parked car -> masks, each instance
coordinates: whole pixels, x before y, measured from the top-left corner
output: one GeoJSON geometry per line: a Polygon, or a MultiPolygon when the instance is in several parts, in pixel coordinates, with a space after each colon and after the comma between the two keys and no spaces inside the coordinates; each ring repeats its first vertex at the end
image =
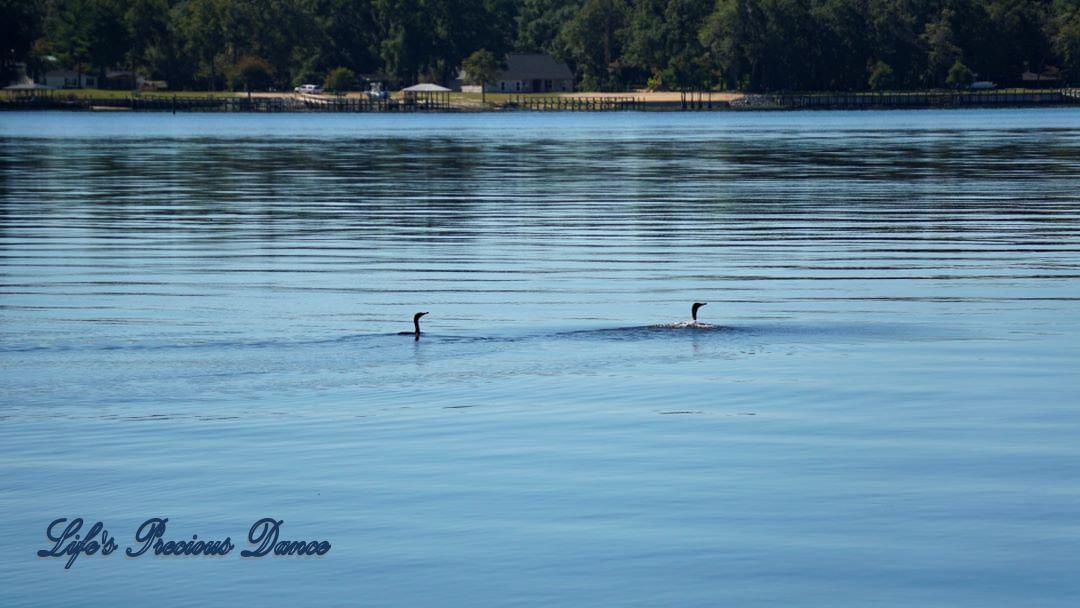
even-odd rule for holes
{"type": "Polygon", "coordinates": [[[313,84],[304,84],[293,89],[298,93],[313,94],[319,94],[323,92],[323,88],[317,85],[313,84]]]}
{"type": "Polygon", "coordinates": [[[969,87],[972,90],[989,90],[994,89],[997,87],[996,83],[989,81],[977,81],[972,83],[969,87]]]}

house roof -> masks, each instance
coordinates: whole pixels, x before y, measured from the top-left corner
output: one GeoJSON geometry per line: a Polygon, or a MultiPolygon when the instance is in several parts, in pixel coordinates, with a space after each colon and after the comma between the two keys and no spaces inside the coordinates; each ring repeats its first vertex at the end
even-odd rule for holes
{"type": "Polygon", "coordinates": [[[19,83],[4,87],[3,90],[15,91],[38,90],[50,90],[55,88],[35,83],[19,83]]]}
{"type": "Polygon", "coordinates": [[[452,90],[436,84],[428,83],[421,83],[402,89],[402,91],[409,92],[448,92],[452,90]]]}
{"type": "Polygon", "coordinates": [[[499,73],[498,80],[528,80],[535,79],[568,80],[573,78],[572,73],[567,65],[556,61],[552,56],[545,53],[511,53],[506,56],[506,69],[499,73]]]}
{"type": "Polygon", "coordinates": [[[77,77],[81,75],[84,79],[95,79],[97,76],[96,72],[92,71],[76,72],[78,71],[67,69],[54,69],[46,72],[45,76],[54,78],[63,77],[65,78],[70,77],[77,77]]]}
{"type": "Polygon", "coordinates": [[[1060,76],[1052,71],[1048,70],[1041,73],[1042,74],[1029,71],[1024,72],[1021,77],[1023,81],[1053,81],[1060,80],[1060,76]]]}

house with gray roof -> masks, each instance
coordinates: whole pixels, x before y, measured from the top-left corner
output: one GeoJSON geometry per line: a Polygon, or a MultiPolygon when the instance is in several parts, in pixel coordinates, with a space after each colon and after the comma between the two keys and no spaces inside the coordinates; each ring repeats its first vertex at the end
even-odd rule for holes
{"type": "MultiPolygon", "coordinates": [[[[557,61],[546,53],[510,53],[505,57],[506,69],[499,73],[495,81],[486,84],[485,91],[491,93],[526,93],[569,92],[573,91],[573,74],[566,64],[557,61]]],[[[477,93],[481,92],[480,85],[460,84],[460,90],[464,92],[477,93]]],[[[463,71],[457,80],[462,83],[467,81],[466,75],[463,71]]]]}
{"type": "Polygon", "coordinates": [[[39,83],[50,88],[65,89],[98,88],[98,83],[97,72],[81,72],[68,69],[53,69],[43,73],[38,80],[39,83]]]}

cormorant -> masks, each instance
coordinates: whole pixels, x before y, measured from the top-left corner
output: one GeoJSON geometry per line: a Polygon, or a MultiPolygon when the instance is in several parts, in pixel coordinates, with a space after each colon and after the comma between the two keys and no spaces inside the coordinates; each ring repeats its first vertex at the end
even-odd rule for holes
{"type": "Polygon", "coordinates": [[[692,319],[696,324],[697,320],[697,313],[699,309],[708,304],[706,303],[697,302],[692,305],[692,319]]]}
{"type": "Polygon", "coordinates": [[[413,323],[414,321],[414,328],[415,328],[413,332],[399,332],[398,335],[414,335],[416,340],[419,340],[421,333],[419,321],[421,317],[428,314],[428,312],[417,312],[414,316],[413,323]]]}

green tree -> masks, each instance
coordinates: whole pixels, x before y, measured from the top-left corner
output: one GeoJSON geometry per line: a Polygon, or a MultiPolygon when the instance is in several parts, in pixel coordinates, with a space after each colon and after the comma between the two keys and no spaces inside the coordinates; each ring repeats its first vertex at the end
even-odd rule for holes
{"type": "Polygon", "coordinates": [[[233,90],[241,89],[248,92],[255,90],[264,90],[272,84],[274,72],[271,64],[260,56],[242,56],[233,67],[229,76],[230,85],[233,90]]]}
{"type": "Polygon", "coordinates": [[[698,34],[710,12],[710,5],[694,0],[638,0],[630,10],[628,25],[624,30],[625,44],[625,64],[648,76],[650,87],[667,89],[684,88],[698,88],[712,84],[712,79],[707,70],[706,51],[698,34]]]}
{"type": "Polygon", "coordinates": [[[330,71],[325,81],[324,89],[335,92],[344,92],[357,89],[358,81],[354,72],[350,69],[346,67],[337,67],[330,71]]]}
{"type": "Polygon", "coordinates": [[[627,16],[627,4],[622,0],[587,0],[580,10],[564,25],[559,35],[559,42],[566,57],[570,59],[584,88],[598,90],[610,90],[620,84],[621,31],[625,24],[627,16]]]}
{"type": "Polygon", "coordinates": [[[462,67],[468,83],[481,86],[482,103],[486,103],[486,84],[495,80],[501,70],[505,67],[502,62],[497,59],[494,54],[484,48],[473,53],[463,62],[462,67]]]}
{"type": "Polygon", "coordinates": [[[878,60],[871,66],[868,81],[869,88],[875,91],[887,90],[895,86],[895,82],[894,71],[890,65],[884,61],[878,60]]]}
{"type": "Polygon", "coordinates": [[[175,79],[177,75],[178,50],[173,31],[170,27],[170,9],[168,0],[129,0],[124,17],[125,24],[131,44],[128,53],[127,60],[133,71],[139,68],[158,78],[175,79]]]}
{"type": "Polygon", "coordinates": [[[129,33],[124,18],[126,8],[123,0],[56,0],[50,4],[46,24],[46,31],[53,49],[64,63],[79,72],[79,86],[82,86],[82,74],[95,70],[103,77],[106,68],[121,64],[130,47],[129,33]]]}
{"type": "Polygon", "coordinates": [[[814,0],[811,5],[815,47],[812,55],[815,59],[816,67],[813,77],[813,83],[823,83],[827,88],[835,90],[846,90],[861,89],[867,85],[866,68],[869,59],[874,57],[873,32],[866,26],[869,19],[866,2],[862,0],[814,0]]]}
{"type": "Polygon", "coordinates": [[[446,82],[453,78],[462,61],[477,49],[487,49],[499,58],[513,48],[513,38],[516,28],[515,18],[518,0],[443,0],[444,10],[434,13],[438,37],[435,48],[436,58],[434,63],[436,74],[446,82]]]}
{"type": "Polygon", "coordinates": [[[946,84],[951,87],[956,88],[961,88],[970,85],[974,80],[975,75],[973,71],[958,58],[949,69],[946,79],[946,84]]]}
{"type": "Polygon", "coordinates": [[[1050,19],[1050,2],[1026,0],[985,0],[969,3],[964,13],[957,13],[964,23],[959,43],[965,50],[964,58],[973,69],[995,80],[1013,80],[1024,70],[1025,63],[1042,70],[1051,56],[1050,42],[1046,34],[1050,19]]]}
{"type": "Polygon", "coordinates": [[[197,69],[191,74],[192,78],[203,78],[211,91],[216,90],[224,58],[226,43],[223,9],[224,0],[188,0],[179,6],[175,18],[184,49],[194,60],[197,69]]]}
{"type": "Polygon", "coordinates": [[[1049,24],[1050,40],[1053,50],[1060,59],[1063,72],[1066,78],[1070,79],[1073,84],[1080,83],[1080,1],[1059,0],[1054,6],[1054,14],[1049,24]]]}
{"type": "Polygon", "coordinates": [[[922,75],[922,54],[919,35],[921,25],[911,2],[898,2],[894,0],[869,0],[867,4],[867,31],[869,38],[869,54],[866,60],[882,60],[893,69],[893,86],[906,87],[916,86],[922,75]]]}
{"type": "Polygon", "coordinates": [[[727,88],[739,88],[742,82],[749,80],[753,72],[758,55],[756,46],[760,45],[758,14],[756,10],[752,10],[750,0],[718,0],[715,9],[706,19],[699,33],[699,39],[705,50],[705,58],[720,81],[726,83],[727,88]]]}
{"type": "Polygon", "coordinates": [[[921,40],[926,50],[927,64],[925,75],[925,82],[932,86],[939,86],[947,75],[948,71],[961,59],[961,48],[954,43],[955,38],[952,23],[955,12],[945,7],[941,12],[937,20],[926,24],[921,40]]]}
{"type": "Polygon", "coordinates": [[[90,32],[87,22],[80,17],[88,9],[85,1],[67,1],[57,2],[50,5],[46,22],[46,31],[52,49],[62,62],[79,73],[79,81],[78,86],[82,87],[82,74],[89,69],[92,58],[90,32]]]}
{"type": "Polygon", "coordinates": [[[430,66],[430,60],[434,47],[430,24],[425,16],[422,3],[418,0],[375,0],[375,9],[377,28],[379,32],[379,56],[383,67],[388,76],[400,83],[414,83],[419,80],[420,74],[430,66]]]}
{"type": "Polygon", "coordinates": [[[360,74],[372,74],[380,69],[379,44],[374,3],[370,0],[306,0],[312,26],[305,45],[295,48],[290,72],[294,83],[319,82],[335,66],[345,66],[360,74]]]}
{"type": "Polygon", "coordinates": [[[721,69],[726,69],[728,83],[745,83],[749,88],[757,90],[775,90],[809,88],[825,78],[823,69],[828,62],[822,59],[822,45],[814,42],[821,37],[821,25],[816,22],[809,4],[796,0],[721,0],[713,14],[706,21],[701,37],[708,47],[712,64],[720,63],[721,69]]]}
{"type": "Polygon", "coordinates": [[[35,42],[41,34],[41,28],[44,17],[43,3],[26,0],[0,0],[0,42],[0,80],[0,85],[6,84],[14,75],[15,63],[28,60],[35,42]]]}
{"type": "Polygon", "coordinates": [[[10,72],[15,62],[50,53],[79,72],[131,65],[179,87],[219,88],[244,56],[260,57],[268,63],[275,84],[307,80],[344,66],[359,74],[382,73],[394,84],[428,78],[445,82],[472,52],[485,48],[498,58],[510,50],[545,51],[570,64],[581,87],[611,90],[647,82],[662,88],[742,87],[751,90],[838,89],[944,86],[957,62],[987,78],[1009,82],[1027,67],[1037,72],[1057,67],[1072,81],[1080,80],[1080,0],[0,0],[0,69],[10,72]]]}
{"type": "Polygon", "coordinates": [[[517,32],[513,47],[520,52],[547,52],[557,56],[562,55],[562,50],[557,41],[560,32],[564,24],[571,20],[580,8],[581,0],[520,0],[516,16],[517,32]]]}

